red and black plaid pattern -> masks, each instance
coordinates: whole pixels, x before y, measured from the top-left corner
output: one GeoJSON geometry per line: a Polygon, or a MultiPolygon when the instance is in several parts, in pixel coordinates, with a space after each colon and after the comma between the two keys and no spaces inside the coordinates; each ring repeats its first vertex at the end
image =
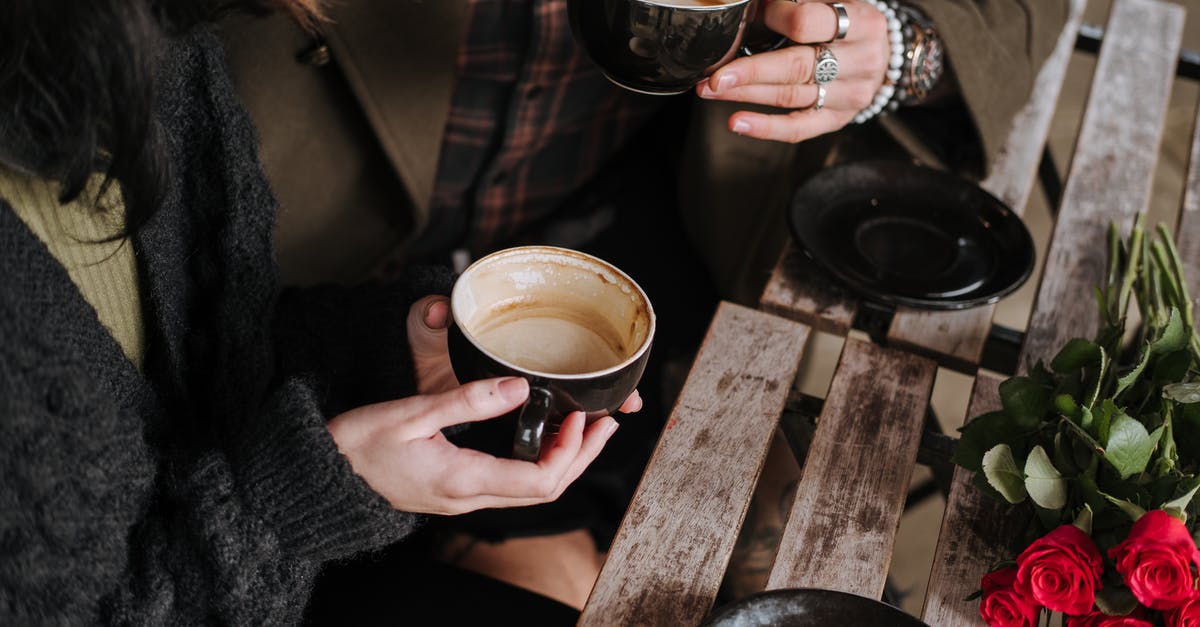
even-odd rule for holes
{"type": "Polygon", "coordinates": [[[609,83],[574,42],[568,22],[565,0],[469,0],[467,35],[459,50],[457,83],[444,136],[432,206],[435,223],[451,224],[461,243],[480,253],[515,236],[523,226],[547,216],[586,182],[622,146],[661,103],[661,99],[631,93],[609,83]]]}

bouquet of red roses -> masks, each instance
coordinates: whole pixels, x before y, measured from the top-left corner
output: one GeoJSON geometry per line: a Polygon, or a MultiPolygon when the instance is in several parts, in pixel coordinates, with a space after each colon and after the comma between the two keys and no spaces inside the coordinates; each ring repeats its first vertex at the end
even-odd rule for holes
{"type": "Polygon", "coordinates": [[[1200,553],[1195,542],[1197,504],[1192,501],[1200,486],[1200,339],[1193,330],[1193,304],[1187,289],[1182,264],[1167,228],[1159,226],[1156,242],[1147,237],[1140,218],[1125,242],[1110,228],[1107,283],[1096,290],[1103,327],[1094,339],[1071,339],[1048,365],[1039,362],[999,386],[1003,410],[979,416],[964,426],[954,462],[976,472],[975,485],[1029,518],[1028,533],[1014,540],[1015,561],[1000,563],[982,577],[980,611],[985,622],[995,627],[1036,625],[1051,612],[1064,613],[1066,626],[1149,625],[1200,627],[1200,553]],[[1141,317],[1135,324],[1125,316],[1133,300],[1141,317]]]}

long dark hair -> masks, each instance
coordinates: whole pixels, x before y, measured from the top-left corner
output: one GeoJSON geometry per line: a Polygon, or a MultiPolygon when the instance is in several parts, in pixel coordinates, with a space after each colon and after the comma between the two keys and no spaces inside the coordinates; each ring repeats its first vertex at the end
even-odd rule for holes
{"type": "Polygon", "coordinates": [[[0,5],[0,157],[14,154],[37,175],[62,182],[61,203],[80,196],[93,172],[104,172],[107,183],[120,182],[126,203],[126,234],[140,226],[160,203],[167,174],[161,139],[153,121],[155,56],[166,38],[184,32],[228,10],[287,10],[308,27],[320,20],[316,0],[1,0],[0,5]]]}

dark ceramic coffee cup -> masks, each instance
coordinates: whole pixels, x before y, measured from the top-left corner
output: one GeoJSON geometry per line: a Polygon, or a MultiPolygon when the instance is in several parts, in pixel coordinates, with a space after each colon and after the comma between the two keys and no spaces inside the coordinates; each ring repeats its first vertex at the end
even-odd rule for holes
{"type": "MultiPolygon", "coordinates": [[[[688,91],[738,54],[748,23],[754,19],[761,0],[568,0],[569,17],[574,37],[609,80],[623,87],[637,92],[655,95],[677,94],[688,91]]],[[[770,43],[753,45],[754,52],[779,46],[779,36],[772,36],[770,43]]]]}
{"type": "Polygon", "coordinates": [[[519,459],[538,460],[543,434],[557,428],[568,413],[584,410],[589,422],[615,412],[635,390],[645,368],[655,330],[655,315],[646,294],[630,277],[605,261],[573,250],[544,246],[527,246],[503,250],[477,260],[458,277],[451,294],[451,323],[448,336],[451,363],[459,382],[506,376],[522,376],[530,382],[530,398],[517,413],[512,455],[519,459]]]}

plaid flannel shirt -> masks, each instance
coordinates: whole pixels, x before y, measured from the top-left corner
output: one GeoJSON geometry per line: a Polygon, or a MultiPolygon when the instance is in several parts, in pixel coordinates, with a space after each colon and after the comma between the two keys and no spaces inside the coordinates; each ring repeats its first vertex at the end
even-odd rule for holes
{"type": "Polygon", "coordinates": [[[445,131],[432,203],[430,232],[423,247],[431,249],[464,246],[479,254],[516,237],[523,227],[551,215],[568,196],[586,183],[662,103],[659,98],[631,93],[608,82],[571,37],[565,0],[469,0],[467,34],[459,49],[457,81],[445,131]]]}

